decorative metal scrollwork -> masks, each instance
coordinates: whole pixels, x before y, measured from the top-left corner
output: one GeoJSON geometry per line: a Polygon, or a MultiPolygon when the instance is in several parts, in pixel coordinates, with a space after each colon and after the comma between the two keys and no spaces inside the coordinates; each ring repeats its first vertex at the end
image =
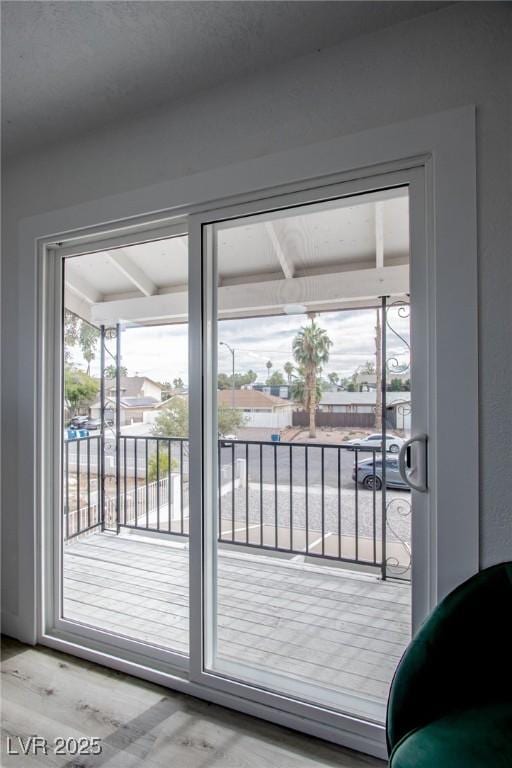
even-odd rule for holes
{"type": "Polygon", "coordinates": [[[386,505],[386,527],[393,536],[395,542],[399,544],[405,553],[405,563],[397,555],[391,555],[386,558],[386,568],[392,569],[394,576],[402,576],[409,572],[411,567],[411,560],[412,552],[410,540],[410,536],[407,538],[404,532],[397,530],[396,525],[390,522],[390,517],[398,518],[398,521],[410,518],[411,514],[411,503],[407,498],[401,497],[397,497],[390,500],[386,505]]]}
{"type": "Polygon", "coordinates": [[[402,347],[399,351],[394,351],[386,360],[386,367],[390,374],[401,375],[410,370],[410,355],[411,349],[409,341],[394,327],[390,321],[390,313],[394,309],[399,319],[408,319],[410,315],[410,306],[408,302],[400,300],[392,303],[387,306],[385,316],[385,325],[399,341],[402,347]]]}

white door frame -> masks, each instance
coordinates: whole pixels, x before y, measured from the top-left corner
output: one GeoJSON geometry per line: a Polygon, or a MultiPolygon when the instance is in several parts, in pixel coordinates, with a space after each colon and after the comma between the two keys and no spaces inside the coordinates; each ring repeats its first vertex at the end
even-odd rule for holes
{"type": "MultiPolygon", "coordinates": [[[[443,339],[434,339],[430,357],[436,383],[432,406],[432,438],[435,442],[436,477],[431,480],[431,490],[445,500],[450,514],[438,509],[434,523],[436,543],[429,555],[432,568],[431,603],[437,600],[478,569],[478,408],[476,180],[475,107],[465,107],[359,133],[162,183],[21,220],[19,227],[19,309],[18,326],[21,346],[18,367],[19,466],[29,467],[33,460],[33,472],[20,473],[17,516],[19,521],[18,616],[5,616],[19,638],[29,643],[42,642],[256,715],[375,754],[384,754],[384,729],[348,719],[344,729],[198,685],[184,676],[160,672],[132,659],[120,658],[112,649],[97,647],[56,633],[44,623],[44,569],[52,554],[42,548],[45,515],[48,511],[47,457],[45,453],[44,380],[48,340],[44,328],[44,264],[49,246],[57,241],[109,231],[116,234],[133,225],[198,213],[218,205],[239,204],[277,193],[285,194],[300,185],[315,187],[315,180],[348,181],[375,174],[422,166],[425,172],[426,243],[431,265],[431,328],[443,328],[443,339]],[[457,461],[454,465],[448,437],[457,435],[457,461]]],[[[203,485],[196,480],[191,488],[192,536],[198,541],[203,485]]],[[[197,340],[202,298],[194,288],[190,295],[191,334],[197,340]]],[[[201,265],[196,256],[190,263],[189,284],[199,285],[201,265]]],[[[190,344],[190,370],[201,371],[200,349],[190,344]]],[[[203,427],[194,408],[190,434],[203,427]]],[[[200,246],[192,235],[191,253],[200,254],[200,246]]],[[[198,403],[198,382],[194,382],[191,395],[198,403]]],[[[197,592],[196,575],[192,569],[192,589],[197,592]]]]}
{"type": "Polygon", "coordinates": [[[436,350],[436,329],[428,310],[435,302],[433,260],[427,250],[425,230],[426,212],[425,208],[426,164],[423,158],[393,164],[394,169],[386,173],[363,171],[358,178],[333,183],[333,177],[315,181],[313,187],[299,181],[283,195],[277,193],[246,203],[215,208],[193,215],[189,218],[189,281],[191,302],[202,298],[200,309],[190,310],[189,336],[191,353],[189,396],[192,404],[189,446],[191,465],[194,469],[195,479],[190,492],[198,495],[190,503],[195,512],[191,519],[190,558],[190,636],[191,640],[190,677],[197,684],[251,700],[339,730],[345,734],[350,731],[359,738],[374,743],[382,733],[382,727],[341,712],[343,705],[341,692],[336,709],[307,702],[307,685],[297,685],[297,700],[278,691],[279,683],[269,673],[265,689],[246,682],[243,663],[230,663],[230,676],[211,671],[213,651],[215,646],[216,555],[217,530],[216,403],[217,297],[212,223],[241,220],[246,217],[342,197],[357,203],[358,196],[375,191],[407,186],[409,191],[411,254],[411,316],[413,354],[411,377],[413,384],[413,434],[427,433],[433,437],[429,440],[431,492],[422,493],[413,492],[413,551],[412,570],[413,592],[413,632],[437,602],[439,574],[432,556],[435,546],[439,489],[436,480],[437,447],[435,418],[436,382],[430,374],[432,367],[430,357],[436,350]],[[200,496],[197,489],[201,480],[202,487],[200,496]]]}

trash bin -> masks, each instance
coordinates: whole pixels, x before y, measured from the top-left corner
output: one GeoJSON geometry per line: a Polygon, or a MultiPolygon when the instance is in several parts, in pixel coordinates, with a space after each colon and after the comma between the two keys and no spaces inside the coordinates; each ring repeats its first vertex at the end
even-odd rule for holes
{"type": "Polygon", "coordinates": [[[278,433],[274,433],[272,434],[271,435],[271,441],[274,442],[280,442],[280,434],[278,433]]]}

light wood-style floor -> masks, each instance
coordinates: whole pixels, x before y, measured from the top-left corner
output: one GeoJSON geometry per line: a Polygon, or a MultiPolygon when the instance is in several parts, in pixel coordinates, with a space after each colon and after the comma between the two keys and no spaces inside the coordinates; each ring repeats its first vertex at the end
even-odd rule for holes
{"type": "MultiPolygon", "coordinates": [[[[279,559],[257,551],[246,552],[221,550],[218,559],[217,671],[229,673],[232,662],[244,664],[243,677],[249,681],[276,688],[282,692],[300,696],[306,690],[308,699],[378,721],[384,721],[389,684],[410,636],[410,588],[408,584],[394,582],[332,566],[305,563],[301,557],[290,560],[279,559]]],[[[66,546],[64,552],[64,617],[187,654],[188,650],[188,553],[185,540],[177,544],[164,537],[156,540],[128,534],[117,536],[98,533],[66,546]]]]}
{"type": "Polygon", "coordinates": [[[39,765],[48,768],[204,768],[359,768],[385,766],[382,762],[288,730],[163,688],[42,647],[29,647],[4,637],[2,645],[2,744],[1,765],[7,768],[28,768],[39,765]],[[56,757],[50,748],[48,755],[7,756],[6,751],[7,737],[26,737],[31,734],[43,735],[51,745],[56,737],[101,737],[102,754],[94,757],[56,757]]]}

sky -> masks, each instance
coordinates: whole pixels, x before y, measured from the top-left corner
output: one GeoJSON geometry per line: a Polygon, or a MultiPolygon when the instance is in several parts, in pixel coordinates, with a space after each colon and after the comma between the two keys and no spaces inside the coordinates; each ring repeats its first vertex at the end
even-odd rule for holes
{"type": "MultiPolygon", "coordinates": [[[[306,315],[293,315],[219,321],[219,340],[228,343],[235,351],[235,370],[240,373],[251,369],[258,373],[258,381],[265,381],[268,375],[266,363],[269,359],[273,364],[271,372],[277,369],[282,370],[287,361],[293,362],[292,342],[298,330],[308,322],[306,315]]],[[[129,375],[142,375],[160,381],[170,381],[178,377],[188,384],[187,358],[188,325],[161,326],[125,328],[122,337],[122,365],[126,367],[129,375]]],[[[351,376],[357,368],[369,360],[375,361],[375,332],[376,310],[353,310],[322,313],[315,319],[327,332],[333,343],[324,374],[334,371],[342,377],[351,376]]],[[[390,309],[388,317],[389,321],[407,340],[409,336],[409,320],[399,317],[396,309],[390,309]]],[[[389,353],[405,360],[407,354],[403,344],[389,329],[387,336],[389,353]]],[[[218,371],[231,374],[232,358],[226,347],[219,346],[218,371]]],[[[73,353],[74,362],[80,367],[86,367],[77,349],[73,353]]],[[[95,359],[91,366],[91,374],[99,375],[99,360],[95,359]]]]}

